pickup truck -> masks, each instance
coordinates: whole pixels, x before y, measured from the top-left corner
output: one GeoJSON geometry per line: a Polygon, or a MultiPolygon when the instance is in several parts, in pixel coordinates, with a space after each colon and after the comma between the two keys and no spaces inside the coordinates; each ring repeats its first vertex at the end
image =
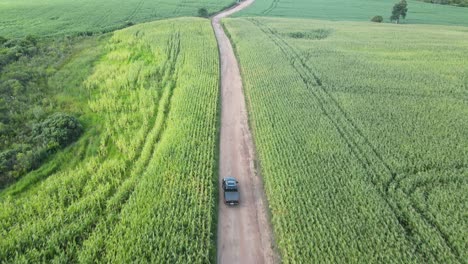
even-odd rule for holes
{"type": "Polygon", "coordinates": [[[235,205],[239,204],[239,200],[240,196],[238,190],[238,182],[235,178],[231,177],[227,177],[222,179],[222,187],[224,191],[224,200],[225,204],[231,205],[235,205]]]}

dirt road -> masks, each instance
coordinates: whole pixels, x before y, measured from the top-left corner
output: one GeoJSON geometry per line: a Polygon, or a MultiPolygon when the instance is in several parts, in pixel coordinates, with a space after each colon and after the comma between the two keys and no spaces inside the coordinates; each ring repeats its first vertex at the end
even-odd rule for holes
{"type": "Polygon", "coordinates": [[[243,264],[270,263],[275,263],[279,261],[274,252],[271,229],[268,219],[262,180],[255,170],[254,163],[254,147],[248,124],[247,113],[242,87],[242,82],[238,65],[232,46],[220,23],[221,19],[246,7],[254,1],[248,0],[239,5],[217,15],[212,19],[212,23],[219,47],[221,63],[221,105],[222,103],[220,146],[220,167],[219,172],[220,182],[223,177],[230,176],[236,177],[239,181],[239,187],[241,198],[239,207],[228,207],[223,202],[223,193],[220,186],[217,246],[217,261],[222,264],[239,263],[243,264]]]}

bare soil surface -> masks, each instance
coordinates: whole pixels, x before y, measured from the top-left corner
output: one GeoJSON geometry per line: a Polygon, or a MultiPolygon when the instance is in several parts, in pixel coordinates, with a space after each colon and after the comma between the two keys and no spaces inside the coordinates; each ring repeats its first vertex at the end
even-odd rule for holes
{"type": "Polygon", "coordinates": [[[242,82],[238,64],[231,44],[222,27],[220,20],[250,5],[254,0],[246,0],[240,4],[215,16],[212,20],[212,24],[219,46],[221,65],[221,102],[222,108],[221,119],[219,181],[220,194],[219,199],[219,208],[217,246],[217,262],[222,264],[239,263],[245,264],[256,263],[278,263],[279,259],[275,252],[273,238],[268,217],[267,204],[264,193],[262,180],[255,169],[254,163],[255,155],[254,146],[249,128],[247,112],[242,86],[242,82]],[[240,206],[228,206],[224,204],[221,183],[222,177],[232,176],[237,178],[239,182],[240,200],[240,206]]]}

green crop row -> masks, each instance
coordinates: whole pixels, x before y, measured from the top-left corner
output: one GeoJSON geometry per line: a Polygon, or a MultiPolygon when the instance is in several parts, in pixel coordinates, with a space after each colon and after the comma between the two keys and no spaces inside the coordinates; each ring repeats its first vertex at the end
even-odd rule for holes
{"type": "Polygon", "coordinates": [[[19,195],[6,195],[0,201],[0,262],[10,263],[21,262],[99,262],[128,263],[134,261],[156,263],[205,263],[213,260],[214,253],[215,219],[217,197],[214,192],[216,167],[215,161],[218,111],[218,59],[215,39],[208,20],[185,18],[144,24],[116,32],[106,45],[104,54],[94,67],[93,74],[88,77],[82,86],[88,97],[88,118],[95,121],[95,135],[84,138],[69,150],[77,160],[53,173],[33,188],[26,190],[19,195]]]}
{"type": "Polygon", "coordinates": [[[340,23],[311,20],[264,18],[227,19],[225,24],[237,49],[259,162],[271,211],[273,228],[280,253],[285,263],[327,262],[338,263],[465,263],[468,258],[467,230],[468,146],[465,135],[468,128],[468,110],[466,106],[468,45],[464,27],[374,25],[367,23],[340,23]],[[321,38],[310,37],[320,31],[321,38]]]}

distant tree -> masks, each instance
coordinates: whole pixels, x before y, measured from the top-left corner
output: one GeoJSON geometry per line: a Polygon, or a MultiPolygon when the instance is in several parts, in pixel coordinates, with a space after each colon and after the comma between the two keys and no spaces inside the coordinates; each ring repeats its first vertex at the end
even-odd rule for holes
{"type": "Polygon", "coordinates": [[[400,2],[395,4],[393,8],[391,18],[390,16],[391,21],[395,21],[397,24],[400,22],[400,18],[401,16],[404,20],[406,18],[407,12],[408,11],[407,4],[406,0],[401,0],[400,2]]]}
{"type": "Polygon", "coordinates": [[[205,17],[205,18],[209,16],[208,12],[206,8],[201,8],[199,9],[198,10],[198,15],[201,17],[205,17]]]}
{"type": "Polygon", "coordinates": [[[379,23],[383,22],[383,17],[381,16],[374,16],[371,20],[372,22],[376,22],[379,23]]]}

